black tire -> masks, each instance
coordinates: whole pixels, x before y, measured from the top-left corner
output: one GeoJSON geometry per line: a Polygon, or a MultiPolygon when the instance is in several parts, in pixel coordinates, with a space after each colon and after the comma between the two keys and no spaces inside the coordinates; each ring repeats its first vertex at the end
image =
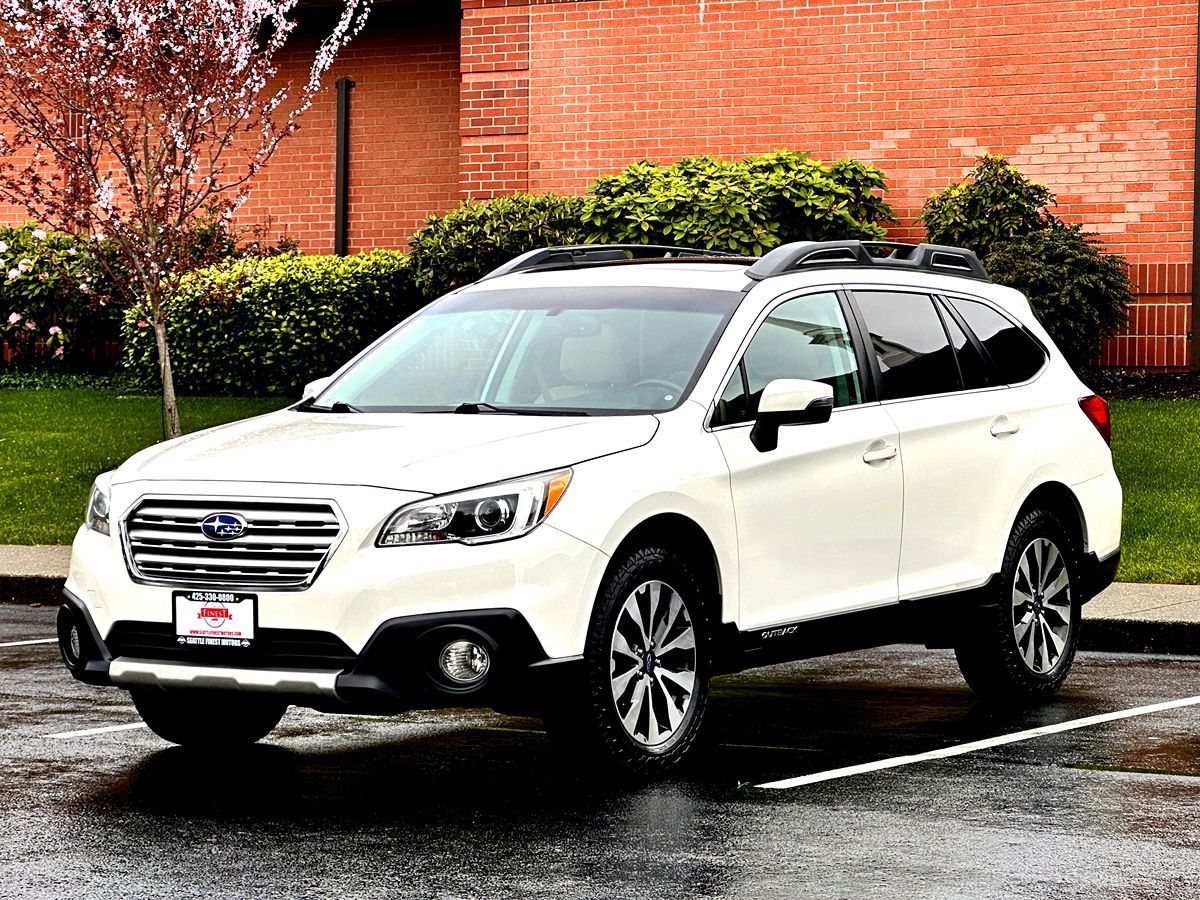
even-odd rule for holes
{"type": "Polygon", "coordinates": [[[976,609],[955,650],[960,669],[969,686],[984,700],[1012,705],[1034,705],[1049,700],[1066,681],[1078,646],[1081,614],[1078,542],[1053,513],[1036,507],[1021,514],[1008,539],[996,595],[976,609]],[[1065,605],[1059,578],[1067,578],[1065,605]],[[1017,634],[1025,621],[1030,622],[1021,639],[1017,634]],[[1054,560],[1039,571],[1040,564],[1048,559],[1054,560]],[[1049,590],[1042,591],[1037,584],[1048,584],[1049,590]],[[1049,549],[1057,550],[1057,559],[1049,549]]]}
{"type": "Polygon", "coordinates": [[[149,728],[166,741],[187,747],[210,748],[233,748],[252,744],[267,736],[281,720],[288,704],[269,696],[226,691],[189,690],[175,691],[145,689],[130,692],[136,709],[149,728]]]}
{"type": "Polygon", "coordinates": [[[695,747],[704,726],[712,661],[712,627],[715,593],[690,560],[669,546],[654,544],[638,548],[619,558],[611,567],[595,604],[585,647],[582,681],[554,700],[545,715],[550,734],[596,762],[613,775],[641,777],[659,775],[679,765],[695,747]],[[649,628],[653,642],[657,625],[663,629],[661,644],[672,649],[656,654],[653,643],[649,648],[636,647],[632,636],[624,645],[634,650],[649,650],[650,662],[641,654],[641,666],[624,667],[630,658],[614,648],[614,633],[621,628],[622,636],[644,626],[622,611],[631,600],[643,611],[650,607],[654,590],[659,609],[675,615],[675,622],[666,622],[657,614],[649,628]],[[689,666],[693,666],[690,695],[681,700],[689,666]],[[632,699],[639,690],[643,691],[638,713],[634,714],[632,699]],[[670,717],[683,706],[682,718],[671,728],[670,717]],[[614,684],[629,675],[619,698],[614,684]],[[631,735],[623,720],[632,718],[636,734],[631,735]],[[689,622],[695,658],[687,647],[689,622]],[[676,598],[686,614],[679,614],[676,598]]]}

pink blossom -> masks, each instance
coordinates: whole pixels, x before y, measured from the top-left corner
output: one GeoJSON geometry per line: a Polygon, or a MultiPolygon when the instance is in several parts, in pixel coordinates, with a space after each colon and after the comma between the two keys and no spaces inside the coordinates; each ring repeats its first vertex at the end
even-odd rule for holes
{"type": "Polygon", "coordinates": [[[54,352],[54,357],[60,357],[64,354],[64,349],[62,346],[58,346],[54,352]]]}
{"type": "Polygon", "coordinates": [[[18,323],[23,319],[23,315],[18,312],[12,312],[8,318],[8,325],[14,325],[18,323]]]}
{"type": "Polygon", "coordinates": [[[51,335],[62,335],[62,329],[58,326],[51,326],[47,332],[51,335]]]}
{"type": "Polygon", "coordinates": [[[35,321],[31,319],[26,319],[24,327],[29,330],[36,330],[37,327],[35,321]]]}
{"type": "Polygon", "coordinates": [[[45,281],[49,279],[49,274],[46,272],[41,272],[38,277],[40,281],[45,281]]]}
{"type": "Polygon", "coordinates": [[[146,328],[148,325],[147,321],[143,319],[139,319],[136,324],[139,329],[146,328]]]}
{"type": "Polygon", "coordinates": [[[46,239],[47,234],[44,230],[40,229],[36,229],[31,232],[32,239],[40,241],[46,239]]]}

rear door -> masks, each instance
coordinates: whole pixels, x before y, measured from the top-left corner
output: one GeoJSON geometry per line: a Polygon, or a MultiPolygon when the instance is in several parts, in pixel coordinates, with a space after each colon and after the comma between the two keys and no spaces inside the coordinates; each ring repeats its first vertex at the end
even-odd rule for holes
{"type": "Polygon", "coordinates": [[[860,344],[845,296],[831,289],[786,298],[764,313],[718,401],[711,424],[729,466],[740,553],[741,627],[747,630],[895,602],[903,490],[897,431],[889,415],[874,399],[865,349],[860,344]],[[764,386],[778,377],[822,381],[834,389],[835,408],[828,423],[782,426],[777,448],[763,453],[750,441],[750,432],[764,386]]]}
{"type": "Polygon", "coordinates": [[[1015,498],[1021,495],[1030,476],[1034,458],[1028,430],[1029,412],[1018,394],[999,381],[992,364],[946,303],[932,294],[906,290],[882,290],[876,287],[854,290],[853,295],[874,349],[881,401],[898,428],[904,464],[904,517],[898,581],[899,598],[910,599],[981,585],[997,570],[1010,524],[1007,520],[1015,498]]]}

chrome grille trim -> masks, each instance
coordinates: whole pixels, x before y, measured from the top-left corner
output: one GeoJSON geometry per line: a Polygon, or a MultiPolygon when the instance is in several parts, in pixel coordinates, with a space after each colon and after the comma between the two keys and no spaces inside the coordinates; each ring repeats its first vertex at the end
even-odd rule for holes
{"type": "Polygon", "coordinates": [[[130,576],[139,583],[186,587],[213,587],[250,588],[289,591],[303,590],[311,584],[336,549],[346,530],[341,512],[332,500],[317,499],[183,496],[175,495],[140,497],[121,524],[122,543],[130,576]],[[233,540],[213,541],[201,532],[200,521],[215,513],[238,513],[247,520],[246,534],[233,540]]]}

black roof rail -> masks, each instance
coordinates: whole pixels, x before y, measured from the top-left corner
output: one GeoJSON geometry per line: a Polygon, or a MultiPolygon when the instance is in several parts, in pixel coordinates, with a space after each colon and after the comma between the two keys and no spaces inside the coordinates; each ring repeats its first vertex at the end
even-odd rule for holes
{"type": "Polygon", "coordinates": [[[483,276],[480,281],[486,280],[515,272],[546,268],[551,269],[616,262],[686,258],[716,258],[747,259],[740,256],[722,251],[670,246],[638,244],[587,244],[558,246],[531,250],[505,263],[483,276]]]}
{"type": "Polygon", "coordinates": [[[968,278],[990,282],[990,277],[974,252],[961,248],[924,243],[912,244],[877,241],[839,240],[835,241],[808,241],[785,244],[770,251],[748,269],[747,274],[751,279],[760,280],[785,273],[816,268],[875,267],[914,270],[968,278]]]}

